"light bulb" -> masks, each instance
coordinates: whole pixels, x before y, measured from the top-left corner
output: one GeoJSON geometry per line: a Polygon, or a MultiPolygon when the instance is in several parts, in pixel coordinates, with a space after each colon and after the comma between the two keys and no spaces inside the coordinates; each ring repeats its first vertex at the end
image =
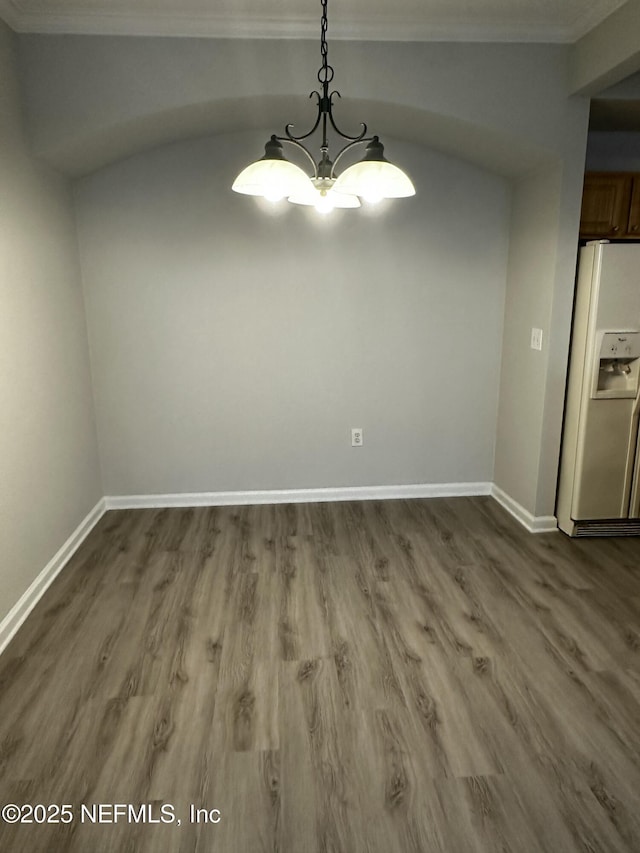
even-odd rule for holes
{"type": "Polygon", "coordinates": [[[362,197],[368,204],[372,205],[376,205],[382,200],[383,196],[373,190],[369,190],[371,191],[364,193],[362,197]]]}
{"type": "Polygon", "coordinates": [[[315,205],[315,209],[321,214],[325,215],[331,212],[334,208],[334,203],[327,191],[321,191],[318,199],[315,205]]]}
{"type": "Polygon", "coordinates": [[[277,203],[284,198],[284,194],[280,188],[275,186],[272,186],[265,189],[264,194],[264,198],[269,201],[273,203],[277,203]]]}

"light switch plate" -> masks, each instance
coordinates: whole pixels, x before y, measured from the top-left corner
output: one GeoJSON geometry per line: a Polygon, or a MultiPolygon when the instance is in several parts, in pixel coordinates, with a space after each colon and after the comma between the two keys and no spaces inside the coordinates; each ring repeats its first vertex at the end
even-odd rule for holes
{"type": "Polygon", "coordinates": [[[535,350],[542,351],[543,330],[539,328],[534,327],[531,331],[531,348],[535,350]]]}

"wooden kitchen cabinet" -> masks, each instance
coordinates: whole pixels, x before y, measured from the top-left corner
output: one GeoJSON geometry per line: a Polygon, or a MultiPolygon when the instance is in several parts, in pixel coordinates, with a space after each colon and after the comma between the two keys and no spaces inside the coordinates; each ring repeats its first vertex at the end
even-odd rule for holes
{"type": "Polygon", "coordinates": [[[592,172],[585,175],[582,203],[580,229],[580,237],[586,239],[640,239],[640,173],[592,172]]]}

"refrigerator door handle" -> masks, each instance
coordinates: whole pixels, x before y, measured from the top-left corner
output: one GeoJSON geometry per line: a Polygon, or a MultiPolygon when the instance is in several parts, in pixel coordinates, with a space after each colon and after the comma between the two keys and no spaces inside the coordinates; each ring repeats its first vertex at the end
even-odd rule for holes
{"type": "Polygon", "coordinates": [[[640,417],[640,389],[634,401],[632,412],[629,452],[625,475],[625,493],[630,495],[628,517],[637,519],[640,515],[640,450],[639,446],[640,438],[640,432],[638,428],[640,417]]]}

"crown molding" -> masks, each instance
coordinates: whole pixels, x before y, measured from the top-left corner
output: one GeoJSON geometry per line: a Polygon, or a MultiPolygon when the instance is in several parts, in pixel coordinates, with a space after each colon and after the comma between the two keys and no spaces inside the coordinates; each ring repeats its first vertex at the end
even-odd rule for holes
{"type": "MultiPolygon", "coordinates": [[[[0,16],[15,32],[26,33],[124,36],[156,36],[263,39],[316,39],[318,34],[317,15],[285,20],[276,17],[228,16],[213,13],[187,14],[169,11],[150,13],[123,10],[108,12],[98,10],[77,12],[46,11],[42,9],[31,11],[16,0],[0,0],[0,16]]],[[[412,20],[388,17],[376,20],[338,22],[331,27],[331,39],[336,40],[439,42],[572,43],[580,38],[622,4],[622,0],[605,0],[589,7],[571,26],[560,26],[547,23],[539,24],[524,21],[486,20],[479,22],[467,22],[451,19],[412,20]]]]}

